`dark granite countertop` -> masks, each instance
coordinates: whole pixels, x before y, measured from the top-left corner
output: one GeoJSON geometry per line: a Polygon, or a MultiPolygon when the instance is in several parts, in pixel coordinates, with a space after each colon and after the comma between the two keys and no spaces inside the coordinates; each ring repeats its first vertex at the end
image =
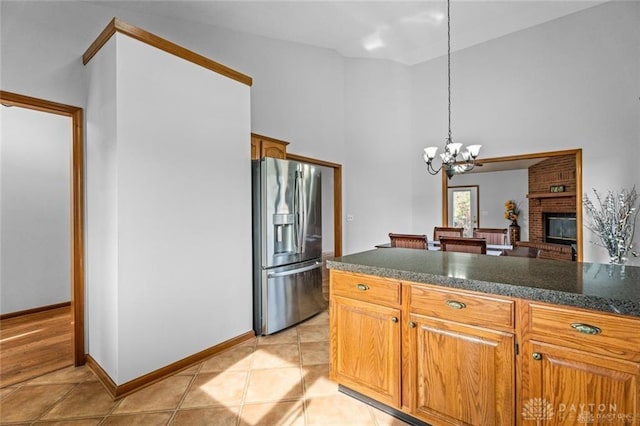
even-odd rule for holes
{"type": "Polygon", "coordinates": [[[602,311],[640,317],[640,267],[630,266],[616,266],[605,264],[571,262],[513,257],[490,256],[475,254],[394,248],[390,249],[377,249],[331,259],[326,262],[328,268],[422,283],[435,284],[448,287],[602,311]]]}

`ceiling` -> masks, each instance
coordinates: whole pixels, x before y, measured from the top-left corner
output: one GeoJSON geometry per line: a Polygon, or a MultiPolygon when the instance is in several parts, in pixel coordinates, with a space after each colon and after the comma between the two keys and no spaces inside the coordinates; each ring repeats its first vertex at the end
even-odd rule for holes
{"type": "MultiPolygon", "coordinates": [[[[446,2],[441,0],[401,1],[310,1],[306,0],[292,1],[202,1],[179,0],[169,1],[108,1],[86,0],[103,6],[123,8],[139,12],[206,24],[266,37],[311,45],[335,50],[344,57],[386,59],[409,65],[415,64],[446,54],[447,41],[446,2]]],[[[545,22],[609,1],[549,0],[451,0],[451,30],[452,50],[461,49],[545,22]]]]}

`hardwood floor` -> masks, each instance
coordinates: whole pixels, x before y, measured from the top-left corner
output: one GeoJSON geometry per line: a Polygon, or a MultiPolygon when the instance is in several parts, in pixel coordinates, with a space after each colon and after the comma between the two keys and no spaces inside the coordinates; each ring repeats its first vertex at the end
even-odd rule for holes
{"type": "Polygon", "coordinates": [[[24,381],[61,368],[73,365],[72,316],[70,307],[66,306],[36,313],[0,320],[0,388],[24,381]]]}

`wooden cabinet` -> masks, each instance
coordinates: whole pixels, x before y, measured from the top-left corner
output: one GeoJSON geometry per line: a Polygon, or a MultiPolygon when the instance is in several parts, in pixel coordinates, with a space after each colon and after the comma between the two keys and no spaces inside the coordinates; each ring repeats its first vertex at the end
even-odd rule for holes
{"type": "Polygon", "coordinates": [[[459,425],[512,425],[514,421],[515,398],[514,389],[514,335],[510,333],[435,319],[418,315],[410,315],[408,346],[410,384],[406,395],[411,415],[431,423],[459,425]]]}
{"type": "Polygon", "coordinates": [[[251,135],[251,160],[258,159],[265,157],[270,157],[282,159],[286,159],[286,150],[289,143],[287,142],[264,136],[253,133],[251,135]]]}
{"type": "Polygon", "coordinates": [[[410,311],[407,324],[408,336],[403,354],[409,361],[404,387],[403,403],[407,406],[411,415],[433,424],[462,425],[513,425],[515,416],[515,336],[511,329],[513,322],[513,301],[448,290],[442,291],[430,286],[411,285],[405,290],[410,311]]]}
{"type": "Polygon", "coordinates": [[[340,383],[350,388],[390,406],[400,406],[400,310],[336,296],[331,303],[331,313],[334,317],[332,338],[334,342],[332,353],[332,377],[340,383]]]}
{"type": "Polygon", "coordinates": [[[523,371],[523,388],[521,401],[522,425],[531,420],[547,420],[546,424],[578,425],[591,424],[603,424],[630,425],[640,423],[640,395],[639,391],[640,375],[640,363],[593,354],[587,350],[576,350],[535,340],[526,340],[523,345],[522,355],[523,371]]]}
{"type": "Polygon", "coordinates": [[[522,388],[519,407],[522,414],[521,425],[531,420],[544,421],[548,424],[577,425],[586,424],[602,424],[633,425],[640,424],[640,320],[607,314],[534,303],[524,303],[522,309],[524,320],[523,333],[524,337],[521,356],[522,388]]]}
{"type": "Polygon", "coordinates": [[[514,327],[515,303],[512,299],[499,298],[488,295],[482,295],[455,290],[444,289],[431,285],[415,284],[407,286],[406,291],[410,309],[412,313],[419,313],[435,318],[454,321],[467,324],[490,327],[512,331],[514,327]]]}
{"type": "Polygon", "coordinates": [[[400,362],[401,310],[393,305],[399,303],[396,297],[400,290],[400,282],[359,275],[336,272],[331,270],[330,337],[331,377],[339,383],[376,400],[393,407],[400,407],[400,362]]]}
{"type": "Polygon", "coordinates": [[[399,307],[401,302],[401,285],[399,281],[352,273],[331,272],[331,294],[332,294],[393,307],[399,307]]]}
{"type": "Polygon", "coordinates": [[[330,295],[330,334],[331,378],[344,386],[391,407],[399,412],[434,425],[572,425],[595,424],[640,425],[640,318],[630,317],[429,285],[331,270],[330,295]]]}

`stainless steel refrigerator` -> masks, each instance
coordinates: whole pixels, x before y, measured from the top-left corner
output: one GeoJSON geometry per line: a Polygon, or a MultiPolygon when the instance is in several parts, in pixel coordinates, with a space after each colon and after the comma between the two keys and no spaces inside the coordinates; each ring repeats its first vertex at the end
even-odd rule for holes
{"type": "Polygon", "coordinates": [[[321,175],[318,167],[300,162],[267,157],[252,162],[253,213],[253,263],[254,299],[254,329],[257,335],[267,335],[291,326],[325,309],[327,304],[322,295],[322,240],[321,175]]]}

